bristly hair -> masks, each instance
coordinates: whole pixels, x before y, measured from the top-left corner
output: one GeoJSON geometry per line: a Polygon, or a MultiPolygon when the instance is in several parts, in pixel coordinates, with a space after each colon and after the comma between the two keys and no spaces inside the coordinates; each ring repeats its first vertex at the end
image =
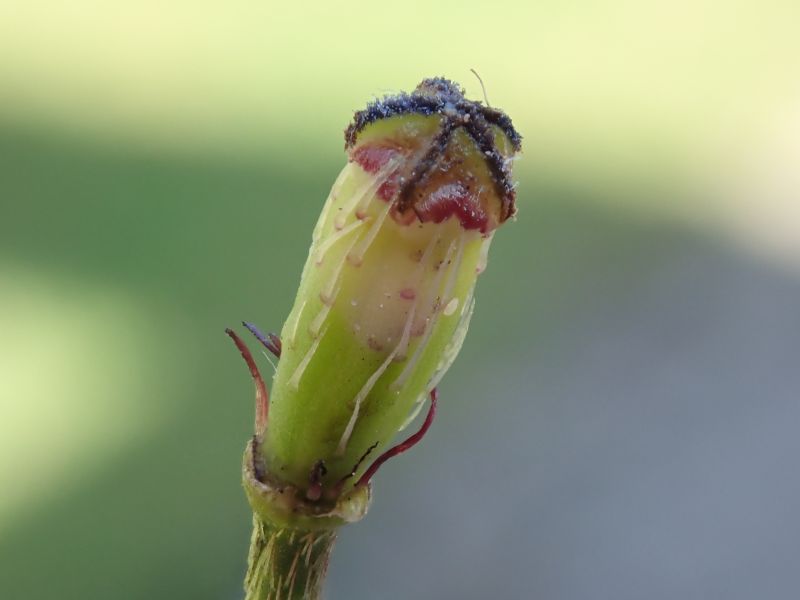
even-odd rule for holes
{"type": "Polygon", "coordinates": [[[522,137],[513,126],[511,119],[501,110],[483,105],[480,101],[467,100],[464,96],[464,90],[457,84],[442,77],[424,79],[411,94],[404,92],[373,101],[366,108],[355,113],[353,121],[345,130],[345,148],[348,149],[354,145],[358,135],[365,126],[375,121],[393,116],[411,113],[425,115],[439,114],[450,117],[457,115],[459,121],[465,121],[464,116],[470,114],[470,120],[479,114],[485,122],[499,127],[509,139],[515,152],[520,151],[522,137]]]}

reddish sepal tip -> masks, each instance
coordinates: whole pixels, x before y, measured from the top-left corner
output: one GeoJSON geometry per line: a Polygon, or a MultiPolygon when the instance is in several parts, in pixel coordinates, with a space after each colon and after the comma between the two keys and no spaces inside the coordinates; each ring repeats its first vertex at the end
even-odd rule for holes
{"type": "Polygon", "coordinates": [[[254,359],[249,349],[243,340],[230,328],[226,328],[225,332],[233,341],[236,346],[239,350],[247,366],[254,381],[256,389],[256,404],[255,427],[257,436],[263,434],[266,429],[268,419],[269,397],[268,391],[254,359]]]}

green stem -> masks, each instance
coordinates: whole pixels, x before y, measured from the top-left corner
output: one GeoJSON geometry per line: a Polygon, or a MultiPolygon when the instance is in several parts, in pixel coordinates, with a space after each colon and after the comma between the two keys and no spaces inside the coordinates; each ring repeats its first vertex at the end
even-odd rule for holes
{"type": "Polygon", "coordinates": [[[336,529],[311,531],[300,529],[285,528],[262,520],[254,515],[254,526],[248,562],[248,571],[245,580],[246,600],[272,600],[283,599],[314,600],[320,597],[330,557],[336,538],[336,529]]]}
{"type": "Polygon", "coordinates": [[[357,486],[348,492],[330,500],[309,501],[301,491],[272,477],[263,471],[263,463],[258,462],[260,439],[254,438],[246,447],[243,463],[243,483],[246,495],[253,511],[253,531],[248,560],[248,570],[245,581],[246,600],[287,600],[296,599],[315,600],[321,597],[321,591],[338,529],[342,525],[360,520],[367,512],[370,500],[370,490],[368,485],[357,486]]]}

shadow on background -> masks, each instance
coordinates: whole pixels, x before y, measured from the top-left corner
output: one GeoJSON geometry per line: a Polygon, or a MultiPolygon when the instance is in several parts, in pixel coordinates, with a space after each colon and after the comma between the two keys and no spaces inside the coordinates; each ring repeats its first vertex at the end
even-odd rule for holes
{"type": "MultiPolygon", "coordinates": [[[[385,469],[375,482],[375,503],[366,521],[343,532],[331,571],[331,598],[725,598],[784,597],[795,587],[800,528],[794,514],[800,495],[796,473],[800,339],[799,278],[688,231],[603,210],[558,182],[547,182],[524,173],[519,221],[506,228],[494,243],[489,268],[479,284],[477,314],[461,356],[444,383],[441,415],[424,444],[385,469]]],[[[239,458],[252,426],[252,389],[244,367],[221,331],[244,317],[278,330],[291,304],[317,212],[340,165],[320,163],[301,173],[272,167],[269,155],[258,168],[149,155],[7,129],[0,133],[0,161],[9,217],[0,221],[0,259],[13,287],[17,273],[53,282],[50,314],[22,314],[25,339],[44,354],[52,339],[38,323],[59,322],[61,298],[86,288],[133,305],[143,318],[128,329],[110,313],[84,322],[90,327],[121,327],[122,334],[92,349],[99,362],[89,378],[117,369],[123,381],[143,381],[134,394],[111,380],[91,407],[117,417],[147,413],[146,424],[129,432],[127,446],[89,446],[91,468],[75,470],[60,460],[59,431],[84,426],[64,413],[24,406],[37,419],[36,440],[11,438],[12,464],[28,460],[28,447],[39,447],[29,494],[0,515],[0,579],[4,598],[238,598],[249,534],[249,513],[239,486],[239,458]]],[[[71,373],[50,379],[52,365],[44,361],[18,389],[46,387],[55,407],[71,373]]]]}

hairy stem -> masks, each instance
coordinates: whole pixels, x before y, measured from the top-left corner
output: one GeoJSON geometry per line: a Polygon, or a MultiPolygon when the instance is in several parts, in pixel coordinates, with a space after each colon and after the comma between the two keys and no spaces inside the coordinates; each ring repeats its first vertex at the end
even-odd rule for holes
{"type": "Polygon", "coordinates": [[[336,538],[335,529],[310,531],[299,529],[284,528],[254,516],[254,525],[248,561],[248,570],[245,580],[246,600],[286,600],[297,599],[314,600],[320,597],[330,557],[336,538]]]}
{"type": "Polygon", "coordinates": [[[369,484],[357,486],[350,491],[337,496],[335,503],[315,501],[311,502],[297,488],[277,481],[267,474],[261,473],[257,460],[259,440],[255,437],[246,447],[242,469],[244,489],[253,512],[253,531],[248,560],[248,569],[244,584],[246,600],[285,600],[298,599],[315,600],[321,597],[321,591],[338,529],[342,525],[360,520],[367,512],[370,500],[369,484]]]}

